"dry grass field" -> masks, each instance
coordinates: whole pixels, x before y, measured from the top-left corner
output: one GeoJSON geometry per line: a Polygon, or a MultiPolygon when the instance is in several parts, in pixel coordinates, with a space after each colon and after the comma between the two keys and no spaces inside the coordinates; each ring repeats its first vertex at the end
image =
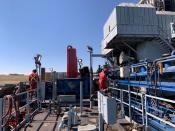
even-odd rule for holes
{"type": "Polygon", "coordinates": [[[0,85],[9,84],[16,84],[20,82],[27,82],[28,80],[28,76],[26,75],[0,75],[0,85]]]}

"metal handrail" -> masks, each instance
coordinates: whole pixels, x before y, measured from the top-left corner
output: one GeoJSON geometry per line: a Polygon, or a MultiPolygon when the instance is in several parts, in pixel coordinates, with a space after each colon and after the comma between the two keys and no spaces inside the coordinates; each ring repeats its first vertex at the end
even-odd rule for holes
{"type": "MultiPolygon", "coordinates": [[[[115,99],[122,104],[127,105],[130,109],[130,107],[140,112],[141,112],[142,118],[142,123],[144,124],[145,123],[144,112],[144,101],[143,100],[144,94],[138,93],[131,91],[121,89],[110,87],[108,88],[113,89],[121,92],[119,93],[122,93],[120,99],[116,98],[115,99]],[[141,104],[140,102],[141,108],[140,110],[136,105],[134,105],[131,101],[130,99],[128,102],[128,103],[123,100],[123,93],[126,92],[126,93],[130,94],[128,93],[132,94],[137,95],[141,97],[140,100],[141,98],[141,104]]],[[[122,113],[123,111],[125,109],[122,109],[122,113]]],[[[129,116],[130,118],[132,117],[130,116],[129,116]]]]}
{"type": "Polygon", "coordinates": [[[167,121],[156,116],[150,113],[146,112],[146,114],[164,123],[170,125],[170,126],[175,128],[175,124],[173,124],[167,121]]]}
{"type": "MultiPolygon", "coordinates": [[[[18,97],[23,95],[27,95],[26,102],[26,104],[21,107],[19,107],[19,111],[25,108],[27,108],[27,117],[21,122],[16,124],[18,125],[13,129],[14,131],[19,130],[21,126],[25,124],[25,123],[30,121],[30,118],[34,116],[32,115],[36,115],[35,114],[38,110],[38,108],[36,109],[32,112],[30,112],[30,104],[34,103],[35,102],[39,100],[37,99],[32,99],[32,97],[30,101],[29,98],[29,94],[32,92],[37,92],[37,89],[31,89],[33,90],[29,90],[19,93],[14,94],[16,95],[12,95],[12,97],[13,99],[18,96],[18,97]]],[[[14,111],[9,115],[14,115],[15,113],[15,111],[14,111]]],[[[12,109],[13,107],[15,105],[12,105],[12,109]]],[[[4,97],[5,99],[5,96],[4,97]]],[[[2,108],[3,110],[3,107],[2,108]]]]}
{"type": "Polygon", "coordinates": [[[35,89],[30,89],[32,90],[27,90],[27,91],[15,94],[16,96],[20,96],[31,92],[38,91],[35,89]]]}
{"type": "Polygon", "coordinates": [[[148,95],[147,94],[144,96],[151,98],[163,101],[168,102],[175,104],[175,101],[173,100],[171,100],[167,99],[154,96],[148,95]]]}
{"type": "MultiPolygon", "coordinates": [[[[159,117],[149,112],[148,113],[148,108],[145,108],[145,112],[146,118],[145,116],[146,120],[146,127],[148,124],[148,116],[149,116],[157,120],[169,125],[170,126],[174,128],[175,128],[175,124],[174,124],[159,117]]],[[[145,98],[145,107],[147,107],[147,98],[152,98],[158,100],[167,102],[175,104],[175,101],[167,99],[154,96],[148,95],[146,93],[145,98]]]]}
{"type": "MultiPolygon", "coordinates": [[[[32,102],[28,102],[30,103],[23,105],[25,106],[20,107],[19,110],[21,110],[25,108],[31,104],[37,101],[37,99],[33,99],[35,100],[32,100],[32,102]]],[[[14,111],[10,114],[14,114],[16,112],[14,111]]]]}
{"type": "MultiPolygon", "coordinates": [[[[166,102],[175,104],[175,101],[167,99],[154,96],[151,95],[138,93],[138,94],[135,92],[130,92],[126,90],[116,88],[110,87],[110,89],[112,89],[122,92],[122,93],[125,92],[141,96],[141,103],[140,103],[142,107],[141,109],[131,103],[131,105],[127,102],[123,101],[123,97],[121,98],[115,98],[116,100],[125,105],[130,106],[134,109],[141,112],[142,116],[142,121],[144,125],[145,123],[147,127],[148,125],[148,118],[149,120],[148,116],[153,118],[166,124],[174,128],[175,128],[175,124],[172,123],[163,119],[164,118],[161,118],[149,112],[148,113],[148,109],[150,109],[150,106],[146,105],[148,104],[148,98],[156,99],[157,100],[164,101],[166,102]]],[[[159,110],[161,111],[162,114],[164,111],[159,110]]],[[[122,94],[121,96],[123,96],[122,94]]]]}
{"type": "MultiPolygon", "coordinates": [[[[135,93],[137,92],[130,91],[131,94],[142,96],[142,94],[140,93],[135,93]]],[[[120,89],[116,88],[110,87],[108,88],[120,91],[120,89]]],[[[123,93],[124,92],[130,93],[129,92],[128,90],[124,90],[122,88],[123,93]]]]}

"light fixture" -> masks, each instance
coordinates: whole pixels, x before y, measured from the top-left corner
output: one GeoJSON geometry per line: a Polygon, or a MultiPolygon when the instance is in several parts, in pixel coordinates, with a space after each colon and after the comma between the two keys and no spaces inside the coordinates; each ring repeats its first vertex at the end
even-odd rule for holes
{"type": "Polygon", "coordinates": [[[83,64],[82,62],[84,61],[81,59],[77,59],[77,61],[79,65],[80,68],[80,70],[83,64]]]}
{"type": "Polygon", "coordinates": [[[88,52],[93,52],[93,48],[92,47],[87,45],[88,52]]]}
{"type": "Polygon", "coordinates": [[[82,63],[82,59],[78,59],[78,62],[81,63],[82,63]]]}
{"type": "Polygon", "coordinates": [[[41,57],[43,57],[39,54],[37,54],[35,58],[34,56],[35,62],[35,64],[41,65],[41,57]]]}

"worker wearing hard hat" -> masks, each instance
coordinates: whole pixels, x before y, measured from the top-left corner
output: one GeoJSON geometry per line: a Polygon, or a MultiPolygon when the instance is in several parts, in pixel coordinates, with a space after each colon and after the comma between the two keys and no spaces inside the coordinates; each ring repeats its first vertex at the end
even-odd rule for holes
{"type": "MultiPolygon", "coordinates": [[[[30,91],[31,90],[37,89],[37,83],[39,78],[38,77],[37,71],[35,68],[29,76],[30,91]]],[[[33,93],[32,92],[32,94],[33,94],[33,93]]]]}
{"type": "Polygon", "coordinates": [[[107,66],[106,68],[105,66],[104,68],[99,74],[99,91],[103,92],[108,90],[108,86],[109,86],[106,74],[107,74],[108,70],[107,66]]]}

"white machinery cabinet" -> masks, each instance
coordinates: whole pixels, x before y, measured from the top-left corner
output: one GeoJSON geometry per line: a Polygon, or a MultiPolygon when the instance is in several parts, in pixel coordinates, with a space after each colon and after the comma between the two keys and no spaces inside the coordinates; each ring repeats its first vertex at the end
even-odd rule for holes
{"type": "Polygon", "coordinates": [[[116,105],[117,107],[116,101],[115,99],[107,96],[105,96],[99,92],[98,93],[98,109],[100,113],[102,113],[103,118],[106,123],[109,124],[115,124],[116,122],[116,117],[117,119],[116,112],[116,105]]]}

